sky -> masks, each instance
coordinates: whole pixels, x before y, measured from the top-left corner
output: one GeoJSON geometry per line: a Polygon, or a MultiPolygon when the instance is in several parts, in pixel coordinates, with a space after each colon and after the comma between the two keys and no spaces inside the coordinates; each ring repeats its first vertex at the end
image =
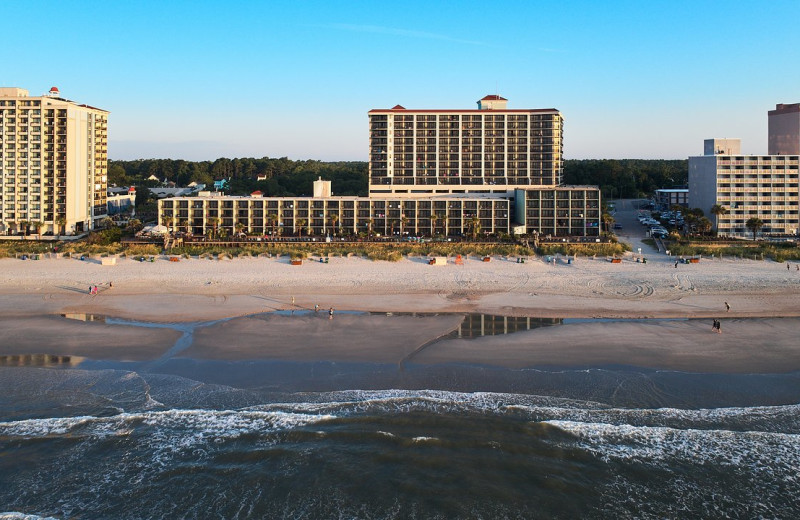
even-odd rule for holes
{"type": "Polygon", "coordinates": [[[534,1],[236,1],[2,1],[4,56],[0,68],[0,86],[21,87],[38,96],[57,86],[65,98],[109,110],[109,158],[114,159],[160,158],[211,160],[221,157],[283,157],[329,161],[368,159],[368,110],[389,107],[471,109],[487,93],[507,97],[509,108],[557,108],[565,118],[564,155],[566,159],[612,158],[679,159],[702,154],[703,138],[741,138],[743,153],[767,153],[767,113],[777,103],[800,103],[800,1],[534,1]]]}

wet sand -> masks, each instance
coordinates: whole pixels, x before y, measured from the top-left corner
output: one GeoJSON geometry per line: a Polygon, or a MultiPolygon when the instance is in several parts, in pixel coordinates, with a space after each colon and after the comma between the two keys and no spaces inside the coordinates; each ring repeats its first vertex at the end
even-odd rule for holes
{"type": "Polygon", "coordinates": [[[489,264],[469,257],[463,265],[430,266],[417,257],[394,263],[335,257],[327,264],[309,262],[293,267],[284,259],[250,258],[217,261],[194,259],[174,263],[162,258],[151,264],[121,258],[114,267],[62,258],[36,261],[0,260],[0,314],[6,334],[0,345],[0,355],[32,353],[65,354],[115,360],[144,360],[162,357],[180,335],[180,331],[64,321],[57,314],[84,313],[163,323],[195,322],[225,318],[233,319],[196,330],[191,347],[177,355],[191,358],[235,361],[252,359],[382,363],[461,363],[516,368],[535,366],[595,366],[613,364],[701,372],[786,372],[800,369],[800,347],[795,345],[800,305],[800,273],[773,262],[717,259],[676,267],[666,256],[640,264],[630,257],[620,265],[588,258],[553,265],[536,258],[519,265],[512,259],[495,258],[489,264]],[[415,350],[457,327],[459,319],[451,315],[426,320],[410,317],[359,316],[339,312],[329,321],[325,311],[332,306],[338,311],[427,312],[452,313],[480,312],[505,315],[562,318],[704,318],[708,321],[604,322],[553,327],[499,337],[437,342],[415,354],[415,350]],[[280,309],[307,310],[318,304],[322,315],[266,316],[262,314],[280,309]],[[723,335],[711,333],[711,318],[722,319],[723,335]],[[98,297],[87,294],[91,283],[101,287],[98,297]]]}

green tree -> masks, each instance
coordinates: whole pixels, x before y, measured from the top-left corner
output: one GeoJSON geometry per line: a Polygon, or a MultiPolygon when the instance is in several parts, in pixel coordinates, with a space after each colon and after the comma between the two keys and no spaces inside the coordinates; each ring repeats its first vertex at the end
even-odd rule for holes
{"type": "Polygon", "coordinates": [[[696,224],[698,231],[705,235],[710,231],[712,227],[712,223],[707,217],[703,216],[698,219],[697,220],[696,224]]]}
{"type": "Polygon", "coordinates": [[[477,239],[477,236],[481,229],[480,220],[477,216],[470,218],[469,225],[470,229],[473,240],[477,239]]]}
{"type": "Polygon", "coordinates": [[[65,216],[61,215],[56,218],[55,222],[58,227],[58,235],[60,236],[64,234],[65,234],[66,230],[65,229],[67,222],[67,220],[65,216]]]}
{"type": "Polygon", "coordinates": [[[329,218],[331,222],[331,226],[333,230],[333,236],[336,236],[336,232],[337,222],[339,221],[339,217],[338,214],[331,214],[329,218]]]}
{"type": "Polygon", "coordinates": [[[37,236],[37,239],[41,240],[41,229],[44,225],[44,222],[38,221],[34,221],[30,224],[35,228],[37,236]]]}
{"type": "Polygon", "coordinates": [[[220,221],[221,220],[217,217],[209,217],[207,220],[208,224],[212,226],[212,238],[216,238],[218,235],[218,228],[220,221]]]}
{"type": "Polygon", "coordinates": [[[753,218],[748,219],[745,224],[748,229],[753,233],[753,239],[755,242],[758,231],[762,228],[764,224],[761,219],[756,217],[751,217],[753,218]]]}
{"type": "Polygon", "coordinates": [[[719,216],[728,214],[729,213],[728,209],[724,206],[716,204],[711,207],[710,213],[715,217],[714,227],[717,233],[719,233],[719,216]]]}
{"type": "Polygon", "coordinates": [[[602,214],[601,218],[607,232],[611,232],[612,226],[615,221],[614,217],[609,213],[605,211],[602,214]]]}

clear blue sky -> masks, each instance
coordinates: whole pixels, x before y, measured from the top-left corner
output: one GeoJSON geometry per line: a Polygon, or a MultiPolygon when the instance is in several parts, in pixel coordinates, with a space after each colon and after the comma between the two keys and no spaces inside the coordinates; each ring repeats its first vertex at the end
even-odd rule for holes
{"type": "Polygon", "coordinates": [[[332,160],[367,160],[367,110],[401,104],[409,108],[476,108],[475,101],[491,92],[509,98],[509,108],[558,108],[565,117],[565,158],[681,158],[702,153],[702,139],[714,137],[741,137],[744,153],[766,153],[767,111],[779,103],[800,103],[800,0],[720,2],[692,1],[569,2],[537,1],[447,2],[406,0],[401,2],[318,1],[230,2],[184,1],[7,1],[2,3],[4,53],[0,85],[27,88],[36,96],[57,85],[66,98],[110,110],[109,153],[111,159],[166,157],[195,160],[245,156],[332,160]]]}

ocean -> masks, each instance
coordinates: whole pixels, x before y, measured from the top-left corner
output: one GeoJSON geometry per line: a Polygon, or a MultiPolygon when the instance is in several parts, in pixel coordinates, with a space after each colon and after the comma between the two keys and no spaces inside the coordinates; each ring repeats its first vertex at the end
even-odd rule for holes
{"type": "Polygon", "coordinates": [[[0,519],[279,518],[449,519],[608,518],[798,518],[800,507],[800,374],[696,374],[621,366],[511,370],[485,366],[437,365],[383,365],[356,363],[221,362],[174,358],[158,365],[38,356],[0,358],[0,519]]]}

